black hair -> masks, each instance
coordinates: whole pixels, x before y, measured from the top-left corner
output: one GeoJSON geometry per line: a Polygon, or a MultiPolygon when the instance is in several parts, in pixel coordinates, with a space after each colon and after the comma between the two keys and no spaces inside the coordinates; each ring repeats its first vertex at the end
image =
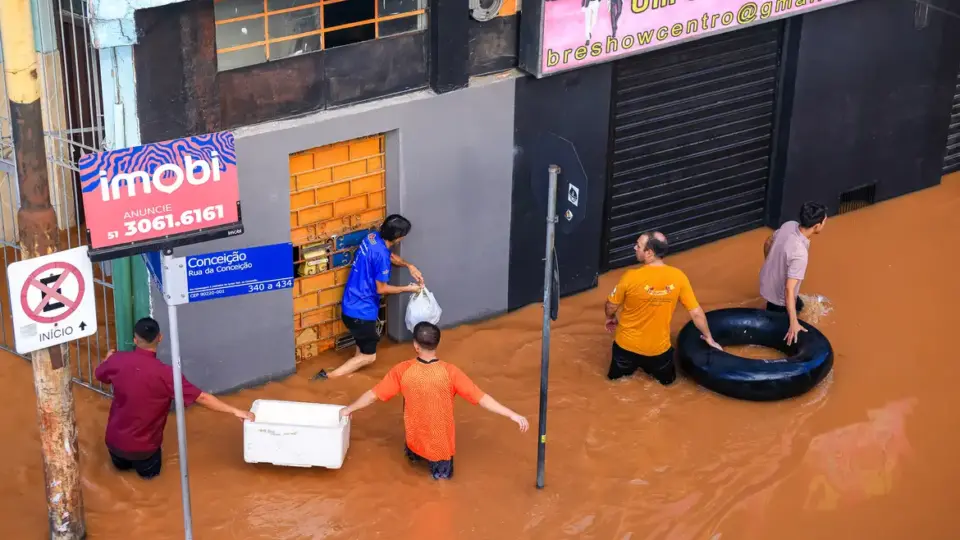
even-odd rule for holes
{"type": "Polygon", "coordinates": [[[824,204],[817,202],[805,202],[801,207],[798,216],[798,221],[800,226],[805,229],[809,229],[819,224],[825,220],[827,216],[827,208],[824,204]]]}
{"type": "Polygon", "coordinates": [[[440,342],[441,334],[440,328],[434,324],[425,321],[417,324],[414,328],[414,341],[424,349],[431,351],[436,350],[440,342]]]}
{"type": "Polygon", "coordinates": [[[384,221],[379,230],[381,238],[387,241],[395,241],[408,235],[412,227],[411,221],[398,214],[390,214],[384,221]]]}
{"type": "Polygon", "coordinates": [[[667,256],[669,244],[664,234],[658,231],[649,231],[642,234],[641,236],[647,236],[646,249],[652,251],[657,258],[662,258],[667,256]]]}
{"type": "Polygon", "coordinates": [[[136,321],[134,328],[134,334],[141,339],[150,344],[155,342],[160,333],[160,327],[157,321],[152,318],[146,317],[136,321]]]}

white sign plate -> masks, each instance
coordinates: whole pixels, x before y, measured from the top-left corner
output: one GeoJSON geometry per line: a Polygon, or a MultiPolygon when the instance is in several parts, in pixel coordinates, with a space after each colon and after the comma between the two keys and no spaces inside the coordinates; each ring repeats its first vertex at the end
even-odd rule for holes
{"type": "Polygon", "coordinates": [[[86,245],[73,249],[13,263],[7,269],[13,327],[17,353],[24,354],[93,335],[97,330],[97,317],[92,264],[88,256],[86,245]]]}

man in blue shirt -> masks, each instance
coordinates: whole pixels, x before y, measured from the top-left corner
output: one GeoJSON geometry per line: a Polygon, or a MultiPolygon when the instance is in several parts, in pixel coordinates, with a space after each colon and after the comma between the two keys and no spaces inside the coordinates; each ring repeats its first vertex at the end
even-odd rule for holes
{"type": "Polygon", "coordinates": [[[412,226],[409,220],[396,214],[387,217],[377,233],[370,233],[356,249],[354,260],[344,291],[341,309],[341,319],[356,343],[357,351],[353,357],[338,368],[328,373],[322,369],[314,379],[337,378],[351,373],[374,362],[379,339],[378,324],[381,295],[419,291],[423,284],[423,276],[417,268],[391,252],[391,248],[400,242],[410,231],[412,226]],[[417,283],[404,286],[390,286],[391,265],[406,267],[417,283]]]}

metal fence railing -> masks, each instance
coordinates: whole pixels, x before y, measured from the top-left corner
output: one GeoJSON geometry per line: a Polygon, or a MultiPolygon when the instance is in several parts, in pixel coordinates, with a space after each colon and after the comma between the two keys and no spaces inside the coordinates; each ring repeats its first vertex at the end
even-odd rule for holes
{"type": "MultiPolygon", "coordinates": [[[[37,26],[37,42],[57,45],[45,49],[38,57],[43,94],[43,118],[51,200],[57,215],[61,250],[85,245],[86,239],[77,162],[83,154],[102,150],[104,133],[98,55],[90,35],[88,3],[74,0],[41,0],[38,12],[42,20],[37,26]]],[[[95,380],[93,372],[108,350],[117,348],[112,280],[110,262],[94,264],[95,290],[98,312],[98,331],[95,335],[70,343],[69,363],[76,383],[108,396],[111,390],[95,380]]],[[[4,87],[0,99],[0,230],[4,272],[9,264],[21,259],[16,216],[19,206],[13,142],[10,133],[9,101],[4,87]]],[[[15,351],[6,275],[0,279],[0,348],[15,351]]]]}

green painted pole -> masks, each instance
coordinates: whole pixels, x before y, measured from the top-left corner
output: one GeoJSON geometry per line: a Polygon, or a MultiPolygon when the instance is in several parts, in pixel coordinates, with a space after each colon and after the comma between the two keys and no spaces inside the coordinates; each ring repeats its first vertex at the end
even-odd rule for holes
{"type": "Polygon", "coordinates": [[[112,261],[112,270],[114,301],[115,327],[117,338],[117,350],[122,351],[130,351],[134,349],[133,336],[134,305],[133,298],[133,284],[130,258],[123,258],[112,261]]]}
{"type": "Polygon", "coordinates": [[[133,314],[132,321],[134,322],[142,318],[150,316],[150,284],[148,271],[142,257],[138,256],[130,257],[131,263],[132,289],[133,295],[133,314]]]}

